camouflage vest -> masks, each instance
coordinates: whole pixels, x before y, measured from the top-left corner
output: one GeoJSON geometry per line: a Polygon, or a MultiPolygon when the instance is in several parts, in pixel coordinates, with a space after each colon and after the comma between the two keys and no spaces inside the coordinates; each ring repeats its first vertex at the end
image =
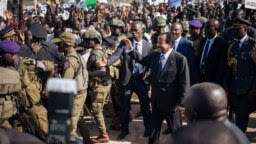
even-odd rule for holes
{"type": "MultiPolygon", "coordinates": [[[[102,92],[108,92],[109,90],[109,88],[106,88],[106,84],[103,84],[106,82],[110,80],[111,78],[109,67],[108,67],[105,69],[107,73],[107,75],[103,77],[95,77],[91,79],[90,84],[90,85],[93,89],[93,91],[102,92]]],[[[91,54],[94,54],[96,56],[96,60],[103,60],[104,58],[107,59],[108,57],[107,52],[106,54],[107,50],[100,45],[98,45],[92,50],[91,54]]]]}
{"type": "Polygon", "coordinates": [[[11,96],[13,95],[12,94],[21,90],[21,85],[19,73],[17,71],[2,67],[0,67],[0,122],[10,118],[11,117],[17,113],[15,98],[11,96]]]}
{"type": "Polygon", "coordinates": [[[14,70],[2,67],[0,67],[0,95],[9,94],[11,94],[21,90],[21,87],[20,76],[18,72],[14,70]]]}
{"type": "Polygon", "coordinates": [[[25,94],[24,100],[24,104],[25,102],[26,106],[30,107],[40,102],[41,96],[40,94],[42,90],[42,84],[40,79],[37,74],[35,60],[28,58],[26,58],[21,60],[21,63],[19,67],[19,73],[20,73],[23,90],[24,96],[25,94]]]}
{"type": "MultiPolygon", "coordinates": [[[[110,66],[109,67],[109,72],[111,77],[115,79],[119,79],[119,70],[122,64],[121,62],[123,61],[121,59],[123,58],[118,59],[115,63],[114,63],[110,66]]],[[[113,46],[106,50],[106,54],[109,56],[111,56],[115,51],[119,45],[121,41],[122,40],[126,38],[126,36],[122,34],[123,35],[118,36],[115,41],[115,44],[113,46]]]]}
{"type": "Polygon", "coordinates": [[[70,57],[76,58],[77,62],[78,62],[79,66],[77,70],[74,75],[74,78],[72,79],[75,79],[77,84],[77,90],[79,91],[86,90],[88,86],[88,75],[87,66],[82,56],[79,54],[75,52],[76,53],[73,53],[67,56],[67,60],[70,57]]]}

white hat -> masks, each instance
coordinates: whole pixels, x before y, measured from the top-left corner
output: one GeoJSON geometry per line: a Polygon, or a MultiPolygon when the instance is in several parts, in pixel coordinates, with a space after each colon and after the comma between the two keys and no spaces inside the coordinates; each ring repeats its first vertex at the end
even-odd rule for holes
{"type": "Polygon", "coordinates": [[[69,19],[70,13],[68,11],[64,10],[64,12],[59,14],[58,13],[58,17],[64,19],[62,20],[67,21],[69,19]]]}

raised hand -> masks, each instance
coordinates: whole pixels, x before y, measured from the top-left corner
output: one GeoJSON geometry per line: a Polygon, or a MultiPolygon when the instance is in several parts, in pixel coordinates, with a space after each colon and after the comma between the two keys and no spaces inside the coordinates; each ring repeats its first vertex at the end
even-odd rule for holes
{"type": "Polygon", "coordinates": [[[132,44],[130,40],[128,39],[123,39],[123,41],[124,41],[126,45],[129,50],[132,50],[132,44]]]}
{"type": "Polygon", "coordinates": [[[96,61],[96,65],[99,67],[105,67],[107,64],[107,60],[105,58],[104,60],[98,61],[96,61]]]}

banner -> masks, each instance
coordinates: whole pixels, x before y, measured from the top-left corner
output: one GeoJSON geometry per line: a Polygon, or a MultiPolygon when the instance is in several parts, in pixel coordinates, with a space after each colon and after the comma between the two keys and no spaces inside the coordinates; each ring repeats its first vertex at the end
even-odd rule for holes
{"type": "Polygon", "coordinates": [[[88,7],[95,7],[97,2],[97,0],[85,0],[85,6],[88,7]]]}
{"type": "Polygon", "coordinates": [[[252,9],[256,10],[256,0],[245,0],[245,8],[252,9]]]}
{"type": "Polygon", "coordinates": [[[168,6],[172,8],[173,7],[179,6],[181,4],[181,0],[169,0],[168,2],[168,6]]]}
{"type": "Polygon", "coordinates": [[[0,0],[0,17],[1,15],[4,19],[5,17],[4,13],[7,9],[7,0],[0,0]]]}

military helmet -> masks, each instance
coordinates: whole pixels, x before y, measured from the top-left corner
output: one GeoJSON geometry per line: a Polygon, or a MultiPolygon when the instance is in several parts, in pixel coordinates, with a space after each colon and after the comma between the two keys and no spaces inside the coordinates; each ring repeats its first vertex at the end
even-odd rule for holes
{"type": "Polygon", "coordinates": [[[111,20],[110,25],[111,26],[112,26],[123,27],[121,28],[125,27],[124,22],[118,19],[115,19],[115,18],[111,20]]]}
{"type": "Polygon", "coordinates": [[[96,30],[93,30],[91,29],[87,31],[83,34],[83,38],[86,39],[97,39],[100,44],[102,43],[102,38],[100,33],[96,30]]]}
{"type": "Polygon", "coordinates": [[[166,26],[166,21],[162,16],[158,16],[154,21],[154,27],[159,27],[166,26]]]}

